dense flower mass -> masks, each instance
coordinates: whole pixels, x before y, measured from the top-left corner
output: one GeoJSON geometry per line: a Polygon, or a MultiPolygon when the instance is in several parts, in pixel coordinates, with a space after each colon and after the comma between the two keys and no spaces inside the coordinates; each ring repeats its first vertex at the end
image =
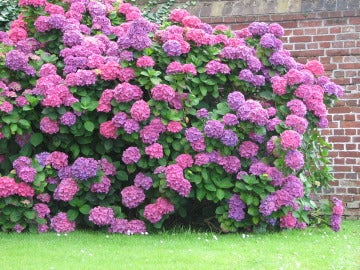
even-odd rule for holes
{"type": "MultiPolygon", "coordinates": [[[[215,217],[222,231],[282,228],[304,228],[308,225],[313,193],[331,178],[327,166],[326,145],[317,129],[328,126],[327,109],[345,91],[324,75],[324,66],[316,60],[299,64],[284,47],[280,38],[284,35],[284,29],[277,23],[254,22],[244,29],[233,31],[226,25],[211,26],[185,10],[174,9],[164,23],[156,24],[143,17],[141,10],[128,3],[110,0],[93,1],[81,0],[20,0],[23,13],[10,26],[9,32],[0,32],[0,66],[4,67],[0,81],[0,229],[7,231],[70,232],[77,226],[89,227],[105,226],[110,233],[145,234],[148,226],[161,227],[170,214],[181,215],[177,220],[188,222],[204,218],[200,213],[215,217]],[[311,168],[324,168],[315,172],[311,168]]],[[[330,224],[335,231],[339,230],[343,206],[334,198],[330,224]]]]}

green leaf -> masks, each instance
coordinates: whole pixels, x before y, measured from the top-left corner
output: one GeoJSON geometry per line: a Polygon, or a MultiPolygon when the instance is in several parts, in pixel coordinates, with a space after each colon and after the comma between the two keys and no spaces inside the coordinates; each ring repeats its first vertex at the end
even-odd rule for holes
{"type": "Polygon", "coordinates": [[[36,218],[36,214],[34,210],[27,210],[29,211],[25,211],[24,214],[25,217],[31,220],[34,220],[36,218]]]}
{"type": "Polygon", "coordinates": [[[216,195],[219,200],[221,200],[225,197],[225,193],[224,190],[220,189],[217,189],[216,191],[216,195]]]}
{"type": "Polygon", "coordinates": [[[39,145],[43,142],[44,137],[43,137],[42,133],[34,133],[30,138],[30,143],[35,147],[39,145]]]}
{"type": "Polygon", "coordinates": [[[77,216],[78,218],[79,212],[79,211],[75,209],[71,209],[67,211],[67,216],[70,221],[72,221],[76,220],[77,216]]]}
{"type": "Polygon", "coordinates": [[[91,121],[87,121],[84,123],[84,127],[87,131],[92,132],[94,130],[95,126],[91,121]]]}
{"type": "Polygon", "coordinates": [[[80,149],[79,145],[75,144],[72,144],[70,147],[70,149],[73,154],[74,158],[78,157],[79,153],[80,153],[80,149]]]}
{"type": "Polygon", "coordinates": [[[201,200],[205,197],[206,193],[206,190],[203,188],[199,188],[200,189],[197,189],[196,193],[196,197],[199,201],[203,201],[201,200]]]}
{"type": "Polygon", "coordinates": [[[83,206],[79,208],[80,213],[84,214],[85,215],[89,214],[89,213],[91,209],[92,208],[88,205],[87,204],[83,205],[83,206]]]}
{"type": "Polygon", "coordinates": [[[205,188],[206,190],[215,192],[217,190],[215,186],[216,185],[210,184],[205,184],[205,188]]]}
{"type": "Polygon", "coordinates": [[[127,181],[128,179],[128,174],[124,171],[119,171],[116,173],[116,177],[121,181],[127,181]]]}
{"type": "Polygon", "coordinates": [[[18,222],[21,218],[21,212],[19,210],[15,209],[13,209],[13,210],[10,214],[10,220],[13,222],[18,222]]]}

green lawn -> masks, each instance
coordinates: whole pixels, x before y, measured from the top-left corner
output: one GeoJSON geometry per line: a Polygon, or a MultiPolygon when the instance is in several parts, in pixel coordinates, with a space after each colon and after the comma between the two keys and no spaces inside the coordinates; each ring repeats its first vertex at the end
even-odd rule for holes
{"type": "Polygon", "coordinates": [[[75,270],[88,269],[195,269],[283,269],[349,269],[360,270],[360,221],[344,221],[341,232],[336,233],[327,228],[313,228],[305,230],[295,230],[269,234],[223,234],[191,232],[184,231],[177,233],[162,233],[151,235],[143,235],[127,236],[85,231],[59,235],[55,233],[39,234],[32,234],[0,233],[0,270],[34,269],[38,270],[47,269],[75,270]]]}

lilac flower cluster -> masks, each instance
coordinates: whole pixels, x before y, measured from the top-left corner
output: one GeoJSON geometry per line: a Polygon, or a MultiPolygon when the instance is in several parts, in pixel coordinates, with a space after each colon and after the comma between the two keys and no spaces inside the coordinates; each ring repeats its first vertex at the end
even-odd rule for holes
{"type": "Polygon", "coordinates": [[[332,200],[333,203],[332,214],[330,218],[330,224],[333,231],[339,231],[341,227],[342,217],[344,209],[343,205],[341,200],[335,197],[332,200]]]}
{"type": "Polygon", "coordinates": [[[122,189],[121,193],[122,201],[123,205],[129,208],[135,208],[139,206],[145,199],[145,194],[142,188],[135,186],[129,186],[122,189]]]}
{"type": "Polygon", "coordinates": [[[233,219],[238,222],[244,219],[245,215],[245,211],[244,210],[246,207],[245,203],[241,200],[240,196],[236,194],[233,194],[229,200],[228,202],[229,208],[229,212],[228,214],[229,218],[233,219]]]}
{"type": "Polygon", "coordinates": [[[96,176],[99,168],[98,166],[98,162],[94,159],[93,158],[89,158],[79,157],[74,162],[71,167],[71,171],[72,175],[75,179],[84,180],[88,180],[88,179],[96,176]]]}

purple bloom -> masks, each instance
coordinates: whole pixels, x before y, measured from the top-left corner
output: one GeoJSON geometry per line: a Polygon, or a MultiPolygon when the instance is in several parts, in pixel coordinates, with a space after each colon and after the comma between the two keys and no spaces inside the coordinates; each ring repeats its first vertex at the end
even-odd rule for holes
{"type": "Polygon", "coordinates": [[[122,161],[126,164],[128,165],[131,164],[136,163],[140,160],[141,156],[140,150],[136,147],[128,147],[123,153],[122,157],[122,161]]]}
{"type": "Polygon", "coordinates": [[[245,99],[243,94],[240,92],[236,91],[231,93],[230,93],[227,98],[227,102],[231,110],[237,111],[239,107],[245,103],[245,99]]]}
{"type": "Polygon", "coordinates": [[[143,189],[146,190],[150,189],[152,187],[153,181],[151,177],[146,175],[142,173],[138,173],[135,177],[134,181],[134,185],[143,189]]]}
{"type": "Polygon", "coordinates": [[[109,228],[109,232],[116,233],[121,233],[125,234],[127,231],[128,220],[124,219],[114,218],[111,223],[109,228]]]}
{"type": "Polygon", "coordinates": [[[63,125],[70,126],[74,125],[76,122],[76,115],[73,113],[71,112],[67,112],[63,114],[60,119],[60,123],[63,125]]]}
{"type": "Polygon", "coordinates": [[[223,116],[222,121],[224,124],[225,125],[230,126],[234,126],[238,124],[239,124],[239,122],[236,115],[234,114],[228,113],[223,116]]]}
{"type": "Polygon", "coordinates": [[[118,128],[124,126],[125,123],[128,117],[129,116],[125,113],[123,112],[119,112],[115,114],[111,121],[115,124],[113,125],[118,128]]]}
{"type": "Polygon", "coordinates": [[[240,195],[234,194],[233,194],[229,200],[228,202],[229,206],[229,210],[228,217],[235,220],[239,222],[239,221],[243,220],[245,216],[245,212],[244,210],[246,207],[245,203],[241,200],[240,195]]]}
{"type": "Polygon", "coordinates": [[[181,45],[181,43],[179,41],[175,40],[169,40],[165,42],[162,47],[163,47],[163,49],[168,56],[178,56],[182,54],[181,45]]]}
{"type": "Polygon", "coordinates": [[[267,33],[268,31],[268,25],[267,23],[259,22],[253,22],[248,26],[248,30],[254,35],[258,35],[261,36],[267,33]]]}
{"type": "Polygon", "coordinates": [[[225,171],[230,174],[236,173],[240,170],[241,166],[241,163],[238,157],[234,156],[224,156],[226,157],[221,157],[219,161],[218,160],[218,164],[222,166],[225,171]]]}
{"type": "Polygon", "coordinates": [[[207,109],[203,108],[202,108],[198,110],[197,109],[196,117],[199,118],[204,118],[208,119],[209,117],[209,113],[207,109]]]}
{"type": "Polygon", "coordinates": [[[124,125],[123,127],[124,129],[127,134],[131,134],[135,132],[138,132],[140,128],[140,126],[138,122],[136,120],[132,119],[126,119],[125,123],[124,121],[124,125]]]}
{"type": "Polygon", "coordinates": [[[127,225],[127,229],[126,234],[132,235],[133,234],[145,234],[146,232],[146,226],[144,222],[140,220],[131,220],[133,221],[129,221],[127,225]]]}
{"type": "Polygon", "coordinates": [[[186,140],[191,143],[195,142],[199,140],[203,139],[203,135],[200,130],[194,127],[191,127],[186,129],[185,134],[186,140]]]}
{"type": "Polygon", "coordinates": [[[302,181],[300,179],[293,175],[288,175],[284,180],[283,190],[287,191],[289,195],[293,197],[294,198],[300,198],[302,197],[304,193],[304,189],[302,181]]]}
{"type": "Polygon", "coordinates": [[[295,99],[290,101],[285,105],[288,107],[292,114],[296,115],[300,117],[304,117],[305,116],[307,111],[305,105],[301,100],[295,99]]]}
{"type": "Polygon", "coordinates": [[[223,134],[220,139],[223,144],[227,146],[232,146],[232,147],[236,146],[239,140],[236,133],[232,130],[225,130],[223,134]]]}
{"type": "Polygon", "coordinates": [[[341,200],[335,197],[334,197],[332,201],[333,203],[332,214],[330,219],[330,223],[332,230],[336,231],[335,232],[339,231],[341,227],[342,217],[342,216],[344,209],[343,205],[341,200]]]}
{"type": "Polygon", "coordinates": [[[123,205],[129,208],[135,208],[141,204],[145,199],[145,195],[143,189],[139,187],[135,186],[127,186],[129,187],[125,187],[121,192],[122,200],[123,205]]]}
{"type": "Polygon", "coordinates": [[[214,138],[219,139],[223,136],[225,129],[224,131],[224,126],[220,121],[216,120],[208,120],[205,125],[204,130],[206,136],[210,138],[214,138]]]}
{"type": "Polygon", "coordinates": [[[111,224],[114,219],[114,212],[112,208],[108,207],[99,206],[90,210],[89,217],[89,221],[90,221],[99,226],[102,226],[111,224]]]}
{"type": "Polygon", "coordinates": [[[282,42],[278,39],[274,35],[270,33],[267,33],[263,35],[260,40],[260,45],[264,48],[268,48],[277,49],[275,50],[281,49],[282,45],[282,42]]]}
{"type": "Polygon", "coordinates": [[[16,170],[16,171],[19,178],[23,181],[29,183],[34,181],[37,171],[33,168],[28,166],[24,166],[16,170]]]}
{"type": "Polygon", "coordinates": [[[98,167],[98,162],[94,159],[92,158],[88,158],[80,157],[76,159],[71,167],[71,171],[74,178],[81,180],[86,180],[90,178],[94,177],[97,175],[98,167]]]}
{"type": "Polygon", "coordinates": [[[48,206],[46,204],[42,203],[38,203],[34,205],[33,208],[36,211],[39,218],[44,218],[50,214],[50,210],[48,206]]]}
{"type": "Polygon", "coordinates": [[[262,162],[258,161],[259,162],[254,162],[250,167],[249,172],[252,174],[257,175],[261,175],[265,173],[266,173],[267,169],[268,169],[268,165],[267,165],[262,162]]]}

